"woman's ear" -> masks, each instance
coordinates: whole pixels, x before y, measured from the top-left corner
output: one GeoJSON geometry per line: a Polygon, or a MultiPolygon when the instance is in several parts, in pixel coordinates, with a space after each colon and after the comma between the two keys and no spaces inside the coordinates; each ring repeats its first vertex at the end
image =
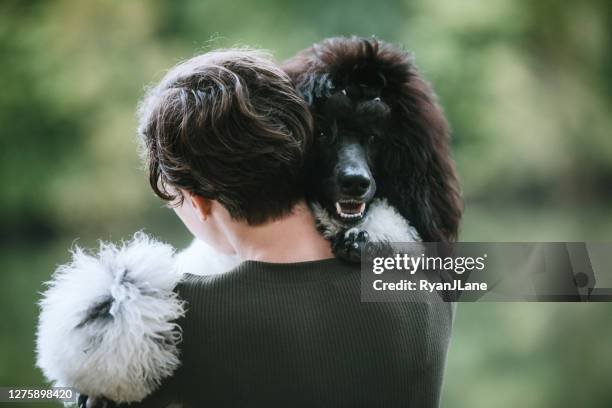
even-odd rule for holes
{"type": "Polygon", "coordinates": [[[212,206],[211,199],[205,198],[201,196],[195,194],[189,193],[188,197],[192,206],[198,215],[200,221],[204,222],[211,214],[211,210],[212,206]]]}

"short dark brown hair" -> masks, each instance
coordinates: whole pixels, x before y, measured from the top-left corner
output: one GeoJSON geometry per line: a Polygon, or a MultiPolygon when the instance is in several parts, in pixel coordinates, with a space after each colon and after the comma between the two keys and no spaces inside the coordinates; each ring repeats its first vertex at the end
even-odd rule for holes
{"type": "Polygon", "coordinates": [[[160,198],[171,201],[184,199],[175,189],[179,188],[201,196],[218,200],[229,212],[234,219],[245,220],[250,224],[257,224],[287,214],[304,195],[303,166],[312,131],[312,119],[307,105],[297,92],[288,76],[272,62],[265,52],[245,49],[229,49],[210,52],[190,59],[172,68],[157,85],[147,92],[139,108],[139,133],[151,186],[160,198]]]}

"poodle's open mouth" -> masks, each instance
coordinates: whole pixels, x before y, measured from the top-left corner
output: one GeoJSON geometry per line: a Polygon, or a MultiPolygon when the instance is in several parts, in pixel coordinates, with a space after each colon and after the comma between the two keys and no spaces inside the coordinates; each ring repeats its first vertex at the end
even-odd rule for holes
{"type": "Polygon", "coordinates": [[[357,220],[363,217],[366,207],[366,203],[362,201],[354,200],[340,200],[335,203],[336,212],[339,217],[346,220],[357,220]]]}

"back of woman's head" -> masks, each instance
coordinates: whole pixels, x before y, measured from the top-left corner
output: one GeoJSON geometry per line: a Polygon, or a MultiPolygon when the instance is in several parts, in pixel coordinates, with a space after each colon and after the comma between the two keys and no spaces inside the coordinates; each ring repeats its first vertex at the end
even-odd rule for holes
{"type": "Polygon", "coordinates": [[[303,166],[312,131],[312,120],[307,106],[286,74],[272,62],[265,52],[245,49],[229,49],[210,52],[190,59],[172,68],[157,85],[147,92],[139,108],[139,134],[151,185],[155,193],[164,200],[173,201],[182,199],[179,189],[219,201],[235,219],[257,224],[285,215],[304,196],[303,166]]]}

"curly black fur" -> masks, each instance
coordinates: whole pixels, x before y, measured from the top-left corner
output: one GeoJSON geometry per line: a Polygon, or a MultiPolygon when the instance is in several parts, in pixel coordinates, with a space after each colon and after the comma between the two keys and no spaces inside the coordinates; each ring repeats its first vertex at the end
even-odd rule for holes
{"type": "MultiPolygon", "coordinates": [[[[315,121],[315,139],[311,172],[313,180],[321,184],[321,170],[335,166],[329,153],[342,144],[347,135],[361,144],[367,153],[367,161],[377,186],[376,197],[386,197],[399,212],[414,225],[425,242],[452,242],[456,240],[462,211],[462,204],[456,172],[449,148],[449,128],[442,110],[432,89],[417,70],[410,54],[388,43],[376,39],[350,38],[339,37],[327,39],[301,52],[286,62],[283,67],[311,107],[315,121]]],[[[313,186],[311,199],[323,201],[321,189],[313,186]]]]}

